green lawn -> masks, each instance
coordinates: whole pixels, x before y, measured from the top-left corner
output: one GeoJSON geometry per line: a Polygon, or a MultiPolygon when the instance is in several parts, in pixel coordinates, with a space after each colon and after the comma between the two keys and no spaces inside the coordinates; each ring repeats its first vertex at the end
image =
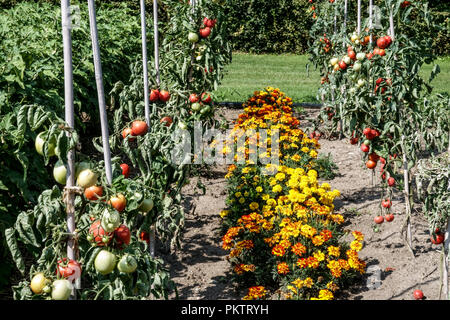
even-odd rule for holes
{"type": "MultiPolygon", "coordinates": [[[[304,102],[316,102],[316,94],[320,84],[320,77],[319,72],[310,65],[309,74],[306,67],[309,62],[307,55],[258,55],[238,53],[233,53],[233,62],[226,69],[227,73],[224,78],[222,84],[216,93],[217,101],[242,102],[246,100],[252,95],[255,90],[260,90],[267,86],[277,87],[291,97],[295,103],[304,102]]],[[[441,73],[437,76],[432,83],[435,88],[435,92],[449,92],[450,76],[450,57],[438,59],[437,63],[440,65],[441,73]]],[[[432,70],[432,65],[425,65],[421,74],[427,78],[432,70]]]]}

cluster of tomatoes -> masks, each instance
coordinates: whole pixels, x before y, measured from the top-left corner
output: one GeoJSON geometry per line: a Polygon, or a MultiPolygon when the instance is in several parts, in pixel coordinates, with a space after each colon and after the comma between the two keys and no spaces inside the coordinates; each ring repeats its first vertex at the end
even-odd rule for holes
{"type": "Polygon", "coordinates": [[[217,22],[217,19],[210,19],[206,17],[204,17],[203,22],[203,26],[199,29],[198,33],[194,32],[189,32],[188,36],[188,40],[193,43],[197,43],[200,39],[201,36],[201,38],[205,38],[209,37],[211,33],[217,22]]]}
{"type": "Polygon", "coordinates": [[[149,100],[150,98],[150,102],[161,102],[165,103],[169,101],[170,99],[170,94],[167,90],[163,90],[159,91],[158,89],[152,89],[150,95],[149,100]]]}
{"type": "Polygon", "coordinates": [[[319,39],[319,43],[320,42],[325,44],[323,48],[323,49],[327,54],[332,48],[332,44],[331,42],[327,37],[326,35],[325,32],[323,37],[319,39]]]}
{"type": "Polygon", "coordinates": [[[213,101],[210,93],[205,92],[200,95],[196,93],[191,93],[189,97],[190,106],[191,110],[191,113],[199,113],[202,115],[206,114],[212,110],[212,103],[213,101]]]}

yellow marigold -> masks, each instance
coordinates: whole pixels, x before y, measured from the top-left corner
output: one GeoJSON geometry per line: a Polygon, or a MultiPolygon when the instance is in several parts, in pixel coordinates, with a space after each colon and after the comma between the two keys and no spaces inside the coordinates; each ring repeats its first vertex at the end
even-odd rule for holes
{"type": "Polygon", "coordinates": [[[312,278],[308,277],[303,280],[303,285],[306,287],[311,288],[314,284],[314,282],[312,278]]]}
{"type": "Polygon", "coordinates": [[[251,202],[249,206],[251,210],[255,210],[259,208],[259,204],[255,202],[251,202]]]}
{"type": "Polygon", "coordinates": [[[252,300],[261,299],[265,297],[267,292],[264,286],[256,286],[254,287],[249,288],[248,294],[242,299],[245,300],[252,300]]]}
{"type": "Polygon", "coordinates": [[[283,190],[281,186],[281,185],[278,184],[276,185],[272,188],[272,190],[274,193],[278,193],[282,191],[283,190]]]}
{"type": "Polygon", "coordinates": [[[317,158],[318,154],[317,151],[313,150],[311,150],[309,154],[312,158],[317,158]]]}
{"type": "Polygon", "coordinates": [[[325,260],[325,254],[321,251],[320,250],[314,253],[313,254],[314,257],[320,262],[325,260]]]}
{"type": "Polygon", "coordinates": [[[255,188],[256,192],[260,193],[261,191],[262,193],[263,189],[261,186],[259,186],[255,188]]]}
{"type": "Polygon", "coordinates": [[[352,234],[354,236],[355,240],[362,241],[364,240],[364,236],[361,232],[357,231],[353,231],[352,234]]]}
{"type": "Polygon", "coordinates": [[[357,240],[355,240],[351,242],[350,247],[352,249],[358,252],[359,251],[362,249],[362,243],[357,240]]]}
{"type": "Polygon", "coordinates": [[[245,198],[240,198],[239,201],[240,204],[244,204],[245,202],[245,198]]]}
{"type": "Polygon", "coordinates": [[[291,247],[291,251],[295,254],[299,256],[303,255],[306,251],[306,247],[301,243],[297,243],[291,247]]]}
{"type": "Polygon", "coordinates": [[[275,175],[275,179],[278,181],[283,181],[285,178],[286,177],[284,173],[282,172],[280,172],[275,175]]]}
{"type": "Polygon", "coordinates": [[[302,288],[304,283],[302,279],[298,278],[296,279],[293,281],[292,280],[292,284],[293,284],[299,289],[301,289],[302,288]]]}
{"type": "Polygon", "coordinates": [[[278,274],[283,275],[284,275],[290,272],[289,267],[287,264],[288,263],[283,262],[277,265],[277,270],[278,274]]]}
{"type": "Polygon", "coordinates": [[[242,193],[240,192],[236,192],[234,195],[238,198],[240,198],[242,195],[242,193]]]}
{"type": "Polygon", "coordinates": [[[340,248],[336,246],[329,246],[328,249],[328,254],[331,256],[339,257],[340,255],[340,248]]]}
{"type": "Polygon", "coordinates": [[[307,153],[310,151],[308,147],[303,147],[301,150],[302,152],[307,153]]]}
{"type": "Polygon", "coordinates": [[[229,210],[222,210],[220,213],[221,218],[225,218],[229,213],[229,210]]]}
{"type": "Polygon", "coordinates": [[[334,297],[331,291],[327,290],[328,289],[323,289],[319,291],[318,301],[319,300],[332,300],[334,297]]]}

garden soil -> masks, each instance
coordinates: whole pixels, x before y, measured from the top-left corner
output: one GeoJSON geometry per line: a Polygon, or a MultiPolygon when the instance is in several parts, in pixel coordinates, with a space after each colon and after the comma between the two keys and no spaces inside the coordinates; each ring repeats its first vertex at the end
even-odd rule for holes
{"type": "MultiPolygon", "coordinates": [[[[333,189],[338,189],[342,196],[335,202],[336,210],[345,216],[345,229],[362,231],[365,236],[364,246],[360,253],[360,257],[367,262],[367,272],[357,283],[342,292],[336,299],[347,300],[413,300],[413,291],[420,288],[424,293],[425,299],[434,300],[439,299],[440,281],[440,247],[431,244],[427,223],[419,211],[412,211],[412,252],[405,241],[402,231],[406,218],[404,201],[401,193],[394,194],[393,203],[395,218],[392,222],[385,222],[375,231],[373,218],[380,213],[381,188],[377,187],[380,180],[377,167],[373,178],[371,171],[364,167],[358,146],[349,144],[348,139],[320,139],[320,154],[331,154],[332,160],[338,167],[338,175],[329,182],[333,189]]],[[[246,294],[231,281],[231,272],[226,251],[221,248],[221,219],[218,213],[225,208],[226,186],[224,177],[227,170],[227,166],[214,166],[200,178],[205,187],[206,193],[196,186],[198,177],[193,177],[183,190],[186,212],[185,230],[181,248],[172,253],[156,252],[165,262],[177,287],[179,299],[191,300],[239,300],[246,294]]],[[[231,123],[243,111],[235,109],[219,109],[220,113],[231,123]]],[[[310,118],[315,117],[316,110],[307,110],[306,116],[310,118]]],[[[301,125],[304,130],[308,130],[310,123],[304,119],[301,125]]]]}

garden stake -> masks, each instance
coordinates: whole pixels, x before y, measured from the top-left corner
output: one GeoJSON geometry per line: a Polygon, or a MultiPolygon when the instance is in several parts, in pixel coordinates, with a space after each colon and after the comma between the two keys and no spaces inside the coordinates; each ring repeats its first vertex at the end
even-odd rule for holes
{"type": "Polygon", "coordinates": [[[361,31],[361,0],[358,0],[357,5],[357,32],[358,36],[360,35],[361,31]]]}
{"type": "Polygon", "coordinates": [[[143,68],[143,72],[144,94],[145,116],[147,125],[150,127],[150,113],[149,94],[148,71],[147,45],[146,27],[145,4],[145,0],[140,0],[141,10],[141,22],[142,44],[143,68]]]}
{"type": "MultiPolygon", "coordinates": [[[[62,28],[64,52],[64,77],[65,99],[65,120],[67,125],[70,129],[74,128],[73,74],[72,55],[71,25],[70,16],[70,0],[62,0],[61,3],[62,28]]],[[[75,196],[74,192],[65,190],[64,195],[64,202],[66,206],[67,220],[67,232],[71,235],[68,237],[67,250],[67,256],[69,260],[77,260],[77,247],[76,240],[73,235],[75,230],[75,196]]],[[[67,165],[66,188],[70,188],[74,187],[75,181],[74,172],[75,174],[75,153],[73,149],[68,151],[67,158],[67,165]]],[[[80,279],[78,278],[75,283],[75,287],[72,291],[70,299],[72,300],[76,299],[76,293],[75,288],[80,289],[80,279]]],[[[71,135],[70,131],[66,131],[67,136],[71,135]]]]}
{"type": "Polygon", "coordinates": [[[109,134],[107,116],[106,112],[105,97],[103,82],[102,66],[101,65],[97,26],[95,4],[94,0],[88,0],[91,38],[92,42],[94,64],[95,70],[95,74],[98,97],[99,108],[101,124],[102,137],[105,166],[106,176],[108,184],[112,185],[112,176],[111,157],[109,141],[109,134]]]}

